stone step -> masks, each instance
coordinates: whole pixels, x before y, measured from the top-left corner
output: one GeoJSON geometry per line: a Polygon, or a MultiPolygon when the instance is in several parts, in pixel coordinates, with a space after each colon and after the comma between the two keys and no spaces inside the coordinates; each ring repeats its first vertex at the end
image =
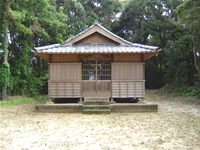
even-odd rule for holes
{"type": "Polygon", "coordinates": [[[109,109],[83,109],[82,112],[84,114],[110,114],[111,112],[111,110],[109,109]]]}
{"type": "Polygon", "coordinates": [[[108,97],[85,97],[84,100],[82,109],[82,113],[85,114],[109,114],[111,113],[110,104],[109,106],[110,102],[108,97]]]}
{"type": "Polygon", "coordinates": [[[92,110],[97,109],[99,110],[100,109],[110,109],[110,106],[108,105],[83,105],[83,110],[86,109],[94,109],[92,110]]]}
{"type": "Polygon", "coordinates": [[[105,102],[109,102],[109,97],[85,97],[84,100],[86,102],[91,102],[98,101],[105,102]]]}
{"type": "Polygon", "coordinates": [[[109,105],[111,103],[108,101],[85,101],[84,100],[83,105],[109,105]]]}

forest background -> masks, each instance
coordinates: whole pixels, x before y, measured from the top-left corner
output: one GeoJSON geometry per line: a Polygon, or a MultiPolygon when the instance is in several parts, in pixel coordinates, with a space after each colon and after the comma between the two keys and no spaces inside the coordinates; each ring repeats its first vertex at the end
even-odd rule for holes
{"type": "Polygon", "coordinates": [[[35,47],[63,42],[92,25],[96,20],[112,32],[129,41],[136,43],[159,46],[162,50],[158,55],[153,57],[146,62],[145,70],[146,72],[146,88],[155,89],[161,88],[168,92],[178,95],[200,97],[200,0],[108,0],[0,0],[0,48],[3,52],[0,56],[0,91],[6,86],[8,95],[24,95],[37,97],[43,94],[47,94],[48,66],[48,62],[34,55],[31,50],[35,47]],[[3,56],[7,57],[8,62],[4,62],[3,56]]]}

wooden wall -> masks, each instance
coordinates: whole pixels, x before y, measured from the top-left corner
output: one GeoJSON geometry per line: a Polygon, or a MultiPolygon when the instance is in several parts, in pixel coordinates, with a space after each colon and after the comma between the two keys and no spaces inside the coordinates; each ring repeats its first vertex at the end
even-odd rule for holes
{"type": "Polygon", "coordinates": [[[143,56],[143,54],[113,54],[113,61],[116,62],[140,62],[144,61],[143,56]]]}
{"type": "Polygon", "coordinates": [[[134,80],[127,81],[127,80],[125,81],[112,81],[112,97],[115,98],[126,98],[141,97],[145,97],[145,93],[144,80],[140,80],[132,81],[134,80]]]}
{"type": "Polygon", "coordinates": [[[109,80],[99,80],[95,81],[85,80],[83,81],[82,82],[82,96],[85,97],[111,97],[111,81],[109,80]]]}
{"type": "Polygon", "coordinates": [[[144,63],[140,62],[142,63],[137,62],[139,63],[130,62],[124,63],[126,62],[115,62],[117,63],[112,63],[112,80],[144,80],[144,63]]]}
{"type": "Polygon", "coordinates": [[[118,98],[137,97],[144,97],[145,95],[145,90],[144,81],[145,83],[144,76],[144,63],[142,62],[138,63],[130,62],[115,62],[117,63],[112,63],[112,97],[114,98],[118,98]]]}
{"type": "Polygon", "coordinates": [[[49,68],[49,72],[48,91],[48,96],[51,98],[58,98],[77,97],[81,97],[81,63],[50,63],[49,68]]]}
{"type": "Polygon", "coordinates": [[[146,58],[147,56],[143,54],[111,54],[89,54],[81,54],[83,55],[75,54],[50,54],[49,58],[49,62],[52,63],[59,63],[76,62],[80,62],[81,60],[81,58],[90,57],[89,59],[92,60],[98,59],[98,58],[103,60],[107,60],[108,59],[113,60],[113,62],[143,62],[146,58]]]}
{"type": "Polygon", "coordinates": [[[81,81],[81,63],[50,63],[49,74],[49,80],[52,81],[81,81]]]}
{"type": "Polygon", "coordinates": [[[116,43],[116,42],[100,34],[96,32],[83,39],[73,44],[82,44],[85,43],[83,44],[98,43],[116,43]]]}
{"type": "MultiPolygon", "coordinates": [[[[148,59],[154,56],[156,54],[154,53],[139,54],[135,53],[137,54],[95,54],[95,56],[100,55],[108,56],[112,56],[112,58],[110,57],[114,62],[143,62],[148,59]]],[[[92,57],[92,54],[81,54],[83,55],[77,54],[37,54],[37,53],[35,54],[45,59],[51,63],[58,63],[75,62],[80,62],[80,56],[84,56],[91,55],[92,57]]],[[[92,58],[94,60],[95,58],[96,57],[92,58]]]]}
{"type": "Polygon", "coordinates": [[[59,63],[74,62],[80,62],[80,55],[76,54],[51,54],[49,57],[50,61],[49,59],[50,63],[59,63]]]}
{"type": "Polygon", "coordinates": [[[61,98],[89,96],[106,96],[115,98],[140,97],[144,97],[145,92],[145,88],[144,83],[145,83],[144,76],[144,62],[120,62],[112,62],[111,67],[111,80],[106,81],[82,82],[82,63],[49,63],[49,73],[48,90],[50,98],[61,98]]]}
{"type": "Polygon", "coordinates": [[[74,97],[78,98],[81,97],[81,82],[62,82],[64,81],[56,82],[50,82],[49,80],[48,87],[48,96],[51,98],[66,98],[70,97],[70,98],[74,97]]]}

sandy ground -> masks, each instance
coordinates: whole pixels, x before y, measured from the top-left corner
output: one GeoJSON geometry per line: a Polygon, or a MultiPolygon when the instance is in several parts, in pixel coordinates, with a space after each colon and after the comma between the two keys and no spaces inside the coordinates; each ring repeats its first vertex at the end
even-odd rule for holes
{"type": "Polygon", "coordinates": [[[147,101],[159,104],[159,113],[131,113],[100,115],[67,114],[61,113],[37,113],[34,109],[34,105],[30,104],[4,108],[0,108],[0,116],[1,114],[0,123],[0,149],[3,150],[111,150],[173,150],[200,150],[200,104],[195,102],[193,99],[191,103],[189,98],[160,96],[153,93],[156,91],[147,91],[146,101],[147,101]]]}

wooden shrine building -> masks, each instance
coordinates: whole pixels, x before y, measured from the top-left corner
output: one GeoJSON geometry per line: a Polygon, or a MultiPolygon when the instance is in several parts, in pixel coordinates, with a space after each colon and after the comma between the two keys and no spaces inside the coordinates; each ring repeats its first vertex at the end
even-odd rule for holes
{"type": "Polygon", "coordinates": [[[35,54],[45,59],[49,62],[49,67],[48,94],[49,98],[73,98],[96,97],[123,98],[143,98],[145,95],[145,76],[144,67],[145,61],[158,53],[158,47],[132,43],[124,39],[123,39],[109,31],[99,24],[96,23],[91,26],[82,32],[61,44],[56,44],[39,47],[35,47],[35,54]]]}

